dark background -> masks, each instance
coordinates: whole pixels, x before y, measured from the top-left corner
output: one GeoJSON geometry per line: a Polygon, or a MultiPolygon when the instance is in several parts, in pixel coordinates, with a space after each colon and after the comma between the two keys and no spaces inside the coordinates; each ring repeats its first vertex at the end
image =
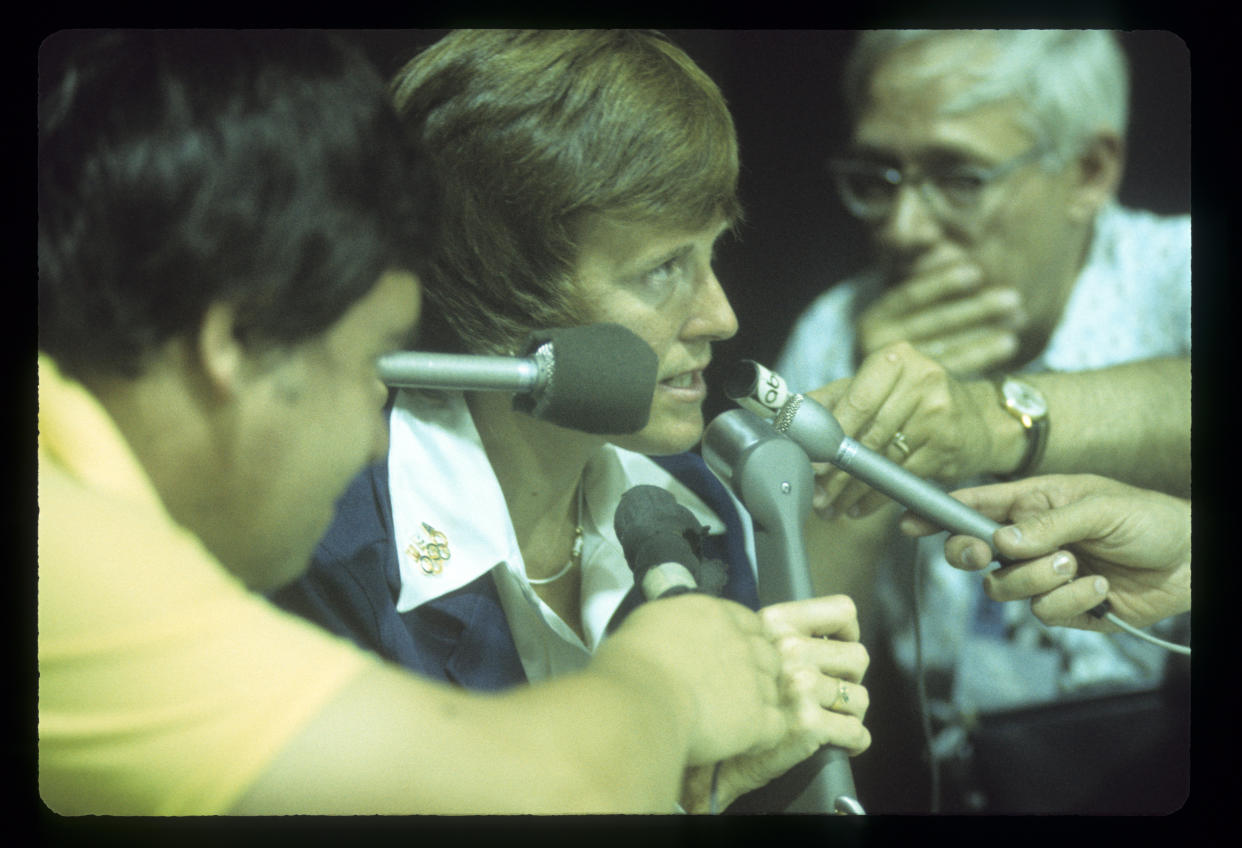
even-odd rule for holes
{"type": "MultiPolygon", "coordinates": [[[[846,127],[840,84],[841,68],[855,32],[848,30],[711,30],[673,29],[665,31],[719,84],[734,114],[742,157],[740,188],[746,219],[737,239],[721,241],[716,270],[740,320],[739,335],[716,346],[715,361],[726,365],[744,357],[773,365],[796,315],[821,291],[859,269],[867,258],[864,230],[843,211],[821,166],[844,143],[846,127]]],[[[1132,89],[1127,172],[1121,190],[1122,203],[1164,213],[1190,212],[1190,49],[1178,35],[1160,29],[1122,32],[1121,37],[1131,63],[1132,89]]],[[[352,30],[385,75],[392,75],[416,51],[436,40],[445,30],[352,30]]],[[[714,389],[705,410],[709,418],[732,405],[714,389]]]]}

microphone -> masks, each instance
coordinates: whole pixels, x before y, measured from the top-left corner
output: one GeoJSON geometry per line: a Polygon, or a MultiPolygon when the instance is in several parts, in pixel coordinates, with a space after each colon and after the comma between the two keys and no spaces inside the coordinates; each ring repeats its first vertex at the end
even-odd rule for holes
{"type": "MultiPolygon", "coordinates": [[[[648,601],[697,591],[704,574],[701,543],[705,529],[688,509],[678,503],[669,491],[653,485],[638,485],[628,490],[621,498],[614,516],[614,529],[634,578],[648,601]]],[[[709,578],[705,582],[705,590],[714,581],[709,578]]]]}
{"type": "Polygon", "coordinates": [[[991,545],[992,535],[1001,526],[951,497],[939,488],[845,435],[838,421],[825,407],[804,395],[789,392],[783,378],[758,363],[744,359],[727,375],[724,384],[725,393],[742,407],[763,418],[771,419],[773,430],[791,439],[803,449],[811,461],[831,463],[946,530],[983,539],[991,545]]]}
{"type": "MultiPolygon", "coordinates": [[[[706,427],[701,450],[706,465],[740,498],[754,520],[760,603],[765,606],[778,602],[804,600],[813,597],[803,526],[810,509],[812,475],[807,454],[798,444],[776,432],[769,423],[747,409],[736,409],[721,414],[706,427]]],[[[738,801],[732,809],[741,812],[768,812],[862,814],[846,752],[836,746],[825,746],[776,780],[738,801]]]]}
{"type": "MultiPolygon", "coordinates": [[[[745,409],[761,417],[772,418],[772,428],[798,444],[813,462],[829,462],[943,529],[956,534],[971,536],[986,541],[998,563],[1004,564],[1009,561],[998,554],[992,535],[1001,525],[961,503],[936,486],[845,435],[838,421],[825,407],[802,394],[790,393],[782,377],[757,363],[744,359],[725,377],[724,393],[745,409]]],[[[1095,617],[1104,617],[1112,606],[1106,599],[1090,611],[1095,617]]]]}
{"type": "Polygon", "coordinates": [[[378,362],[379,377],[387,386],[398,387],[515,392],[514,409],[560,426],[595,434],[635,433],[647,425],[656,383],[658,357],[646,342],[620,324],[601,324],[536,331],[528,337],[522,357],[414,352],[395,352],[382,355],[378,362]]]}
{"type": "Polygon", "coordinates": [[[813,597],[803,538],[803,522],[810,510],[811,468],[805,452],[794,442],[777,434],[768,423],[746,410],[738,409],[719,414],[705,429],[701,445],[702,457],[708,466],[742,501],[755,524],[755,544],[758,569],[758,593],[761,606],[813,597]]]}

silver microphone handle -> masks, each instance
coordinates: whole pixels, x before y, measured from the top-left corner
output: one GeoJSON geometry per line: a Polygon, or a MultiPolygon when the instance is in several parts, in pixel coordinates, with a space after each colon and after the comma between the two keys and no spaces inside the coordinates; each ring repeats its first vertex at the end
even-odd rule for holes
{"type": "Polygon", "coordinates": [[[378,359],[379,377],[386,385],[400,387],[529,393],[541,388],[547,379],[535,359],[512,357],[433,353],[412,351],[388,353],[378,359]]]}
{"type": "MultiPolygon", "coordinates": [[[[812,475],[809,458],[802,448],[773,429],[772,425],[745,409],[725,411],[710,423],[703,436],[702,451],[705,462],[737,495],[754,519],[760,605],[813,598],[803,528],[810,509],[812,475]]],[[[745,806],[761,803],[789,813],[861,813],[847,753],[837,746],[824,746],[813,756],[741,802],[745,806]]]]}
{"type": "Polygon", "coordinates": [[[812,478],[810,464],[805,452],[795,443],[775,432],[770,424],[743,410],[731,410],[717,417],[705,431],[702,446],[704,461],[734,492],[746,507],[755,523],[759,599],[762,606],[813,597],[801,526],[809,512],[812,478]]]}
{"type": "Polygon", "coordinates": [[[993,534],[1001,525],[956,500],[936,486],[853,439],[842,436],[840,425],[826,408],[803,395],[794,395],[786,403],[777,417],[774,427],[802,446],[811,460],[832,464],[945,530],[982,539],[994,548],[993,534]]]}

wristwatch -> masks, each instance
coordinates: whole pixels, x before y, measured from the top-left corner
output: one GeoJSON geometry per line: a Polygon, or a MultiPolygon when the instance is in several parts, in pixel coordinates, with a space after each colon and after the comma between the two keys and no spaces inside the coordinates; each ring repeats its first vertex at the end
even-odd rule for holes
{"type": "Polygon", "coordinates": [[[1007,376],[997,381],[1002,404],[1006,411],[1021,423],[1027,436],[1027,449],[1016,470],[999,476],[1009,480],[1021,478],[1031,472],[1041,461],[1048,441],[1050,426],[1047,401],[1042,393],[1033,386],[1011,376],[1007,376]]]}

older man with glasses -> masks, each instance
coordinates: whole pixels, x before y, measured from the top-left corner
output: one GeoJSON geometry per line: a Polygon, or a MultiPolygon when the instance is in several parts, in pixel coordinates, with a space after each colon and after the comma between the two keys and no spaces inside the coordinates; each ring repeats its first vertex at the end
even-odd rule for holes
{"type": "MultiPolygon", "coordinates": [[[[1123,170],[1129,72],[1116,37],[1104,31],[887,31],[862,33],[847,66],[845,84],[852,123],[848,150],[827,167],[847,209],[866,224],[876,250],[873,268],[828,289],[798,319],[776,368],[794,390],[807,392],[833,410],[846,432],[919,475],[944,484],[1054,472],[1090,472],[1187,497],[1190,477],[1190,217],[1162,217],[1121,207],[1115,199],[1123,170]]],[[[826,466],[819,475],[808,539],[822,584],[853,595],[873,658],[871,680],[881,687],[888,653],[901,691],[923,692],[935,769],[966,761],[973,721],[1008,710],[1046,708],[1104,691],[1155,690],[1170,670],[1166,653],[1129,637],[1044,627],[1024,603],[994,604],[984,596],[978,575],[954,570],[943,560],[943,535],[915,543],[896,534],[900,506],[826,466]]],[[[949,806],[992,812],[1157,811],[1135,794],[1092,795],[1086,770],[1067,759],[1065,773],[1044,781],[1022,776],[1040,788],[1020,798],[998,783],[964,781],[945,792],[949,806]]],[[[860,791],[871,791],[873,812],[895,796],[891,772],[867,784],[873,759],[858,762],[860,791]]],[[[894,802],[902,810],[926,809],[924,802],[903,798],[894,802]]],[[[1091,575],[1070,573],[1064,580],[1092,581],[1091,575]]],[[[1128,752],[1104,758],[1114,768],[1128,752]]],[[[874,738],[884,738],[881,714],[874,738]]],[[[1167,623],[1170,634],[1187,622],[1167,623]]]]}

